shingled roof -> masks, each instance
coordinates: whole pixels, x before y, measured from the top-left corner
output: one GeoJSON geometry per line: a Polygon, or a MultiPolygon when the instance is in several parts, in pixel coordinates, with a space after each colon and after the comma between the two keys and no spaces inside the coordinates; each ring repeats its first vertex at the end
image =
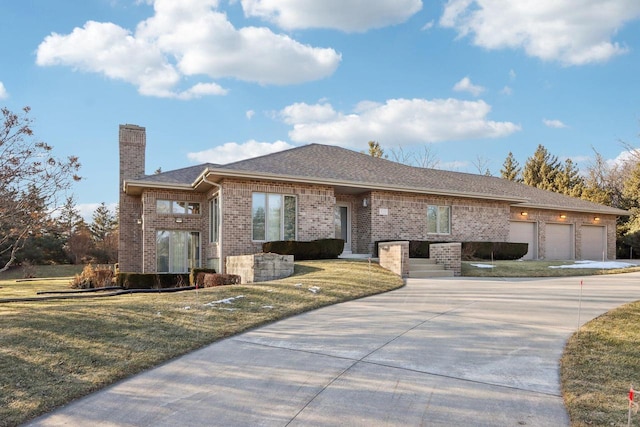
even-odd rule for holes
{"type": "Polygon", "coordinates": [[[285,181],[321,183],[342,187],[361,188],[363,192],[368,189],[379,189],[499,200],[503,200],[526,207],[531,207],[599,213],[603,214],[626,215],[626,211],[613,208],[495,177],[409,166],[335,146],[311,144],[271,154],[223,165],[205,164],[144,177],[129,183],[134,185],[155,184],[153,187],[164,184],[195,187],[203,175],[217,180],[229,176],[271,179],[285,181]]]}

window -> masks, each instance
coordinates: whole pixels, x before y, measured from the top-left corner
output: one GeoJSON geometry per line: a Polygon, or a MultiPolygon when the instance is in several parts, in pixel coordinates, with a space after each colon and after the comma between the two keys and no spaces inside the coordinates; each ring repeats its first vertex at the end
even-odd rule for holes
{"type": "Polygon", "coordinates": [[[209,203],[210,211],[210,242],[218,242],[220,229],[219,210],[219,199],[216,195],[209,203]]]}
{"type": "Polygon", "coordinates": [[[260,193],[253,193],[252,200],[252,240],[257,241],[295,240],[296,236],[296,197],[287,195],[260,193]]]}
{"type": "Polygon", "coordinates": [[[427,232],[431,234],[451,234],[450,206],[435,206],[429,205],[427,208],[427,232]]]}
{"type": "Polygon", "coordinates": [[[156,257],[157,259],[157,272],[162,273],[184,273],[189,272],[192,268],[196,268],[200,267],[200,237],[198,232],[176,231],[158,230],[157,235],[156,257]]]}
{"type": "Polygon", "coordinates": [[[176,214],[199,215],[200,213],[200,203],[196,202],[185,202],[169,200],[159,200],[156,199],[157,213],[168,214],[176,214]]]}

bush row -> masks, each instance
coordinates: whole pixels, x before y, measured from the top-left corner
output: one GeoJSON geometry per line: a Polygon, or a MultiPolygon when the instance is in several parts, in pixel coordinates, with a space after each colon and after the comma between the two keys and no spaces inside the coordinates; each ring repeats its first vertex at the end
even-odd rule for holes
{"type": "Polygon", "coordinates": [[[211,287],[228,285],[239,284],[241,283],[241,278],[239,275],[229,274],[219,274],[205,273],[203,279],[203,287],[211,287]]]}
{"type": "MultiPolygon", "coordinates": [[[[477,259],[488,260],[492,259],[496,260],[516,260],[521,258],[528,252],[528,243],[496,242],[462,242],[462,260],[469,260],[477,259]]],[[[448,243],[441,241],[409,241],[409,258],[430,258],[430,253],[429,248],[431,244],[444,243],[448,243]]],[[[378,244],[391,241],[397,241],[395,240],[383,240],[375,242],[374,257],[378,257],[378,244]]]]}
{"type": "Polygon", "coordinates": [[[116,274],[116,285],[126,289],[161,289],[179,287],[185,287],[190,285],[189,280],[189,274],[161,273],[163,274],[153,273],[121,273],[116,274]]]}
{"type": "Polygon", "coordinates": [[[295,260],[328,259],[333,259],[338,257],[344,250],[344,239],[321,239],[312,241],[275,241],[262,243],[262,251],[266,253],[275,253],[283,255],[293,255],[295,260]]]}

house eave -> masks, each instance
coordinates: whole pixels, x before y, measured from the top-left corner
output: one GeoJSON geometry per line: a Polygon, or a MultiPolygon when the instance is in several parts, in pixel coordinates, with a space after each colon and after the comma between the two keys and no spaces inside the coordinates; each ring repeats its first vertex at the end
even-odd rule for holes
{"type": "Polygon", "coordinates": [[[522,208],[549,210],[559,211],[574,212],[603,215],[626,216],[630,215],[630,212],[620,209],[603,206],[602,209],[594,208],[571,207],[554,205],[527,203],[512,205],[512,206],[519,209],[522,208]]]}
{"type": "Polygon", "coordinates": [[[303,177],[298,176],[274,174],[207,168],[194,182],[192,185],[194,189],[204,183],[204,177],[218,181],[224,178],[236,178],[260,180],[267,180],[283,182],[292,182],[308,184],[323,185],[353,189],[359,189],[363,191],[393,191],[409,193],[462,197],[468,198],[488,200],[497,200],[514,203],[523,203],[528,201],[528,199],[518,197],[502,196],[497,196],[494,194],[437,190],[439,189],[410,187],[376,183],[360,182],[303,177]]]}
{"type": "Polygon", "coordinates": [[[123,190],[126,194],[131,195],[137,196],[142,194],[145,189],[157,189],[170,190],[189,191],[193,191],[196,189],[190,184],[182,184],[160,183],[156,182],[133,180],[135,181],[129,181],[125,180],[123,183],[123,190]]]}

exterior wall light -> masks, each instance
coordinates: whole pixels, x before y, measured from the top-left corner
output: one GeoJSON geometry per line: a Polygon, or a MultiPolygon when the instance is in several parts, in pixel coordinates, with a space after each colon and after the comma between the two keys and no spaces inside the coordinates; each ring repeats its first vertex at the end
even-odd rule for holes
{"type": "Polygon", "coordinates": [[[142,219],[138,218],[136,221],[137,224],[140,225],[142,224],[142,219]]]}
{"type": "Polygon", "coordinates": [[[520,213],[520,215],[525,217],[528,216],[528,212],[524,211],[520,213]]]}
{"type": "Polygon", "coordinates": [[[178,223],[182,223],[183,221],[183,219],[178,217],[179,218],[175,218],[175,222],[178,223]]]}
{"type": "Polygon", "coordinates": [[[362,202],[362,206],[365,207],[369,206],[368,205],[368,199],[366,198],[364,198],[362,202]]]}
{"type": "Polygon", "coordinates": [[[566,219],[566,214],[561,214],[560,217],[562,219],[566,219]]]}
{"type": "Polygon", "coordinates": [[[596,216],[595,218],[594,216],[594,221],[600,221],[600,217],[596,216]]]}

